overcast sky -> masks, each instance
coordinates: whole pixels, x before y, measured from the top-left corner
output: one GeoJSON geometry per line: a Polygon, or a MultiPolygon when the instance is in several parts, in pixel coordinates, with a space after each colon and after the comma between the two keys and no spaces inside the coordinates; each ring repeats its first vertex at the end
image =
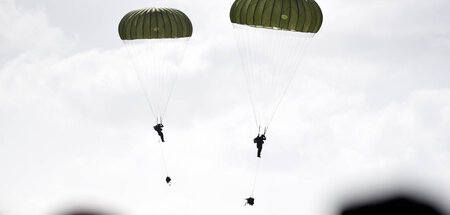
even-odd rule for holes
{"type": "Polygon", "coordinates": [[[255,193],[256,203],[254,207],[243,207],[244,199],[250,195],[254,173],[256,148],[252,142],[255,132],[252,112],[233,32],[228,16],[233,0],[156,0],[152,1],[136,0],[116,2],[101,0],[58,1],[54,0],[1,0],[0,5],[0,155],[0,215],[53,214],[68,208],[83,206],[99,208],[119,214],[132,215],[157,214],[299,214],[319,215],[333,214],[344,201],[392,189],[414,190],[435,199],[441,204],[450,202],[450,17],[448,0],[398,0],[394,1],[318,0],[324,15],[323,26],[312,43],[271,125],[270,135],[265,145],[255,193]],[[180,75],[166,114],[165,127],[166,144],[165,152],[173,186],[169,187],[164,182],[165,175],[156,134],[152,128],[154,122],[136,78],[130,61],[117,32],[117,25],[124,14],[133,9],[155,6],[174,7],[186,13],[193,23],[194,29],[180,75]]]}

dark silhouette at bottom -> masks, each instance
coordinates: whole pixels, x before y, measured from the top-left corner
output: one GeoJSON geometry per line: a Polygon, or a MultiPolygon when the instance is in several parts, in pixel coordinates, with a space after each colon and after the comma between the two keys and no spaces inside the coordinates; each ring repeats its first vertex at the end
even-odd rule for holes
{"type": "Polygon", "coordinates": [[[157,130],[157,132],[160,137],[162,142],[166,142],[164,140],[164,136],[162,132],[162,128],[164,127],[162,123],[159,123],[153,127],[156,132],[157,130]]]}
{"type": "Polygon", "coordinates": [[[255,205],[254,204],[254,198],[252,197],[248,197],[250,198],[246,198],[246,202],[245,205],[247,205],[247,204],[251,206],[255,205]]]}
{"type": "Polygon", "coordinates": [[[390,197],[361,204],[354,205],[347,207],[342,210],[341,215],[363,215],[394,214],[403,215],[401,214],[410,215],[445,215],[442,211],[433,206],[428,202],[422,201],[409,196],[401,195],[398,195],[390,197]]]}
{"type": "Polygon", "coordinates": [[[79,209],[81,210],[75,210],[67,212],[60,214],[58,215],[110,215],[112,214],[106,213],[90,210],[85,210],[79,209]]]}
{"type": "Polygon", "coordinates": [[[171,179],[168,175],[165,180],[166,180],[166,182],[170,187],[171,185],[171,179]]]}

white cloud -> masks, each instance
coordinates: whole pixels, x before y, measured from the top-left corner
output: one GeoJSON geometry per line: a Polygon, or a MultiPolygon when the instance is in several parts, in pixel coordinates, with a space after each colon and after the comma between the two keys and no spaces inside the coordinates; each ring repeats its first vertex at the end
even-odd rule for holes
{"type": "Polygon", "coordinates": [[[61,30],[57,28],[48,25],[47,15],[39,11],[23,9],[18,7],[13,0],[5,0],[0,3],[0,24],[3,30],[0,33],[0,45],[2,48],[0,51],[0,56],[2,60],[0,63],[4,63],[4,59],[10,59],[20,55],[33,53],[46,54],[51,54],[55,55],[63,53],[65,49],[70,48],[71,44],[65,39],[61,30]]]}

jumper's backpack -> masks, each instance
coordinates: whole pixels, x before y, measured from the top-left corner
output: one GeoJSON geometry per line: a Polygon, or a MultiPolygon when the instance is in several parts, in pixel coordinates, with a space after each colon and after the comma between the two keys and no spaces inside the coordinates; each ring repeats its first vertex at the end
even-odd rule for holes
{"type": "Polygon", "coordinates": [[[250,197],[245,200],[247,201],[245,205],[249,204],[251,206],[255,205],[254,204],[254,198],[252,197],[250,197]]]}

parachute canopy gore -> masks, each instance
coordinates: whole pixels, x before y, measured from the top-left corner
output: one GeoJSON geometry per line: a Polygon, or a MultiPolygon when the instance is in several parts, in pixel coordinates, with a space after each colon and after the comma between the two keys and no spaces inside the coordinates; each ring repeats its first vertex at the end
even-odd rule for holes
{"type": "Polygon", "coordinates": [[[270,1],[264,0],[236,0],[233,4],[230,11],[230,19],[232,23],[254,26],[262,26],[266,28],[297,31],[298,32],[304,32],[317,33],[322,25],[323,15],[319,5],[313,0],[274,0],[270,1]]]}
{"type": "Polygon", "coordinates": [[[121,40],[149,39],[179,38],[192,37],[193,28],[190,20],[182,11],[172,8],[157,8],[154,7],[150,8],[144,8],[131,11],[124,16],[121,20],[118,29],[121,40]]]}

